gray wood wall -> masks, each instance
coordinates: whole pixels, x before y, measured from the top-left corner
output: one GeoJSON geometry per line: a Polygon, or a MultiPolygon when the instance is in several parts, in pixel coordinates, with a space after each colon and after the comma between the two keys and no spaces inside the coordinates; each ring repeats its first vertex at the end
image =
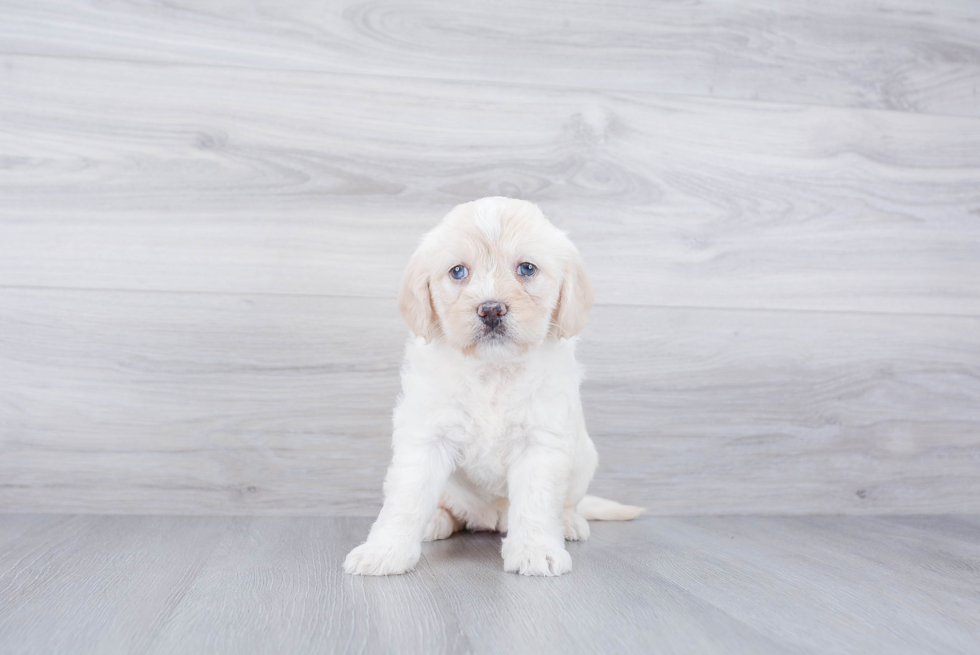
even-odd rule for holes
{"type": "Polygon", "coordinates": [[[603,460],[593,490],[664,514],[980,512],[980,4],[924,0],[559,3],[253,1],[95,2],[0,1],[0,511],[369,515],[378,508],[405,329],[394,305],[400,273],[419,236],[458,202],[496,193],[532,199],[578,243],[596,284],[597,305],[579,351],[590,375],[583,391],[589,424],[603,460]]]}

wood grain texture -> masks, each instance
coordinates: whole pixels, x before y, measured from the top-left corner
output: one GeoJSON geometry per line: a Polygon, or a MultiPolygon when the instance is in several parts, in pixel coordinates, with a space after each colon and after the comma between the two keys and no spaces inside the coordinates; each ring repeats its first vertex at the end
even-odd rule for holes
{"type": "MultiPolygon", "coordinates": [[[[391,300],[299,296],[0,290],[0,391],[4,439],[0,446],[0,505],[8,510],[147,513],[374,514],[380,505],[381,481],[389,459],[390,413],[399,387],[398,367],[406,332],[391,300]]],[[[582,391],[588,423],[602,460],[593,489],[599,494],[647,506],[655,514],[716,513],[887,513],[980,511],[980,318],[900,316],[601,306],[578,348],[588,376],[582,391]]]]}
{"type": "Polygon", "coordinates": [[[199,576],[203,564],[208,561],[220,535],[227,531],[232,518],[162,518],[121,521],[103,517],[82,518],[66,516],[32,517],[7,515],[0,520],[5,537],[12,532],[17,536],[6,539],[0,554],[0,651],[7,653],[102,653],[143,652],[163,625],[165,617],[179,604],[188,585],[199,576]]]}
{"type": "Polygon", "coordinates": [[[6,56],[6,92],[0,103],[0,145],[6,154],[0,182],[0,285],[157,290],[326,294],[393,298],[404,264],[418,239],[455,203],[497,193],[534,199],[580,244],[602,303],[980,315],[980,119],[725,101],[624,91],[615,93],[326,74],[6,56]]]}
{"type": "Polygon", "coordinates": [[[50,510],[62,502],[82,512],[108,503],[107,511],[165,513],[236,513],[257,510],[273,513],[362,513],[373,511],[390,451],[390,413],[399,386],[398,375],[402,346],[407,333],[391,303],[360,299],[305,299],[301,297],[98,293],[6,291],[0,393],[3,409],[0,505],[9,510],[39,502],[50,510]]]}
{"type": "Polygon", "coordinates": [[[689,95],[980,116],[980,9],[972,2],[923,2],[919,0],[827,1],[818,5],[802,0],[771,3],[761,0],[686,2],[497,2],[491,6],[474,0],[453,3],[372,1],[322,3],[314,0],[237,2],[182,0],[161,5],[130,2],[26,0],[4,3],[4,20],[0,25],[0,52],[91,59],[112,59],[285,70],[309,70],[401,77],[652,91],[689,95]]]}
{"type": "Polygon", "coordinates": [[[378,510],[404,331],[393,302],[402,268],[419,237],[456,203],[495,193],[533,199],[579,244],[595,283],[598,303],[580,351],[591,376],[584,389],[587,417],[603,459],[594,490],[667,514],[980,512],[980,8],[968,2],[726,2],[509,3],[357,2],[26,2],[0,1],[0,511],[367,515],[378,510]]]}
{"type": "Polygon", "coordinates": [[[465,534],[424,546],[419,569],[402,577],[364,578],[345,576],[340,567],[344,554],[367,534],[369,519],[254,517],[136,517],[0,515],[0,651],[7,653],[297,653],[496,653],[502,650],[545,653],[870,653],[974,653],[979,648],[980,522],[976,517],[756,517],[644,518],[628,523],[594,523],[590,541],[570,544],[575,569],[559,579],[524,578],[502,572],[499,535],[465,534]]]}

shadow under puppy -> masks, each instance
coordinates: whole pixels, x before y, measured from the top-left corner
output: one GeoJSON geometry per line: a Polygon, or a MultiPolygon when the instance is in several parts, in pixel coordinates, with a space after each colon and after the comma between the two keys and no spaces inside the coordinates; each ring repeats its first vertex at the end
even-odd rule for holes
{"type": "Polygon", "coordinates": [[[574,356],[575,336],[585,327],[594,296],[578,251],[564,233],[551,224],[535,204],[496,196],[457,206],[423,239],[407,267],[399,297],[399,309],[415,335],[408,341],[402,374],[402,394],[394,411],[393,458],[384,483],[385,503],[365,543],[351,551],[343,565],[346,573],[368,575],[400,574],[413,569],[420,557],[422,540],[444,539],[461,528],[507,532],[501,544],[505,570],[526,575],[560,575],[573,569],[563,541],[588,539],[590,530],[587,519],[629,520],[643,509],[585,495],[597,464],[597,453],[587,433],[579,393],[582,371],[574,356]]]}

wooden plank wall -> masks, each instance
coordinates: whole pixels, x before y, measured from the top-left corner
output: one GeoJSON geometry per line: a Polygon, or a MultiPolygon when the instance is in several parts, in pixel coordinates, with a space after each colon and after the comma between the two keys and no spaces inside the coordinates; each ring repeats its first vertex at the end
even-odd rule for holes
{"type": "Polygon", "coordinates": [[[964,1],[616,3],[512,2],[91,2],[32,0],[0,3],[0,511],[364,515],[376,512],[388,451],[388,429],[405,329],[394,303],[402,268],[420,235],[456,203],[496,193],[533,200],[578,243],[596,284],[597,306],[579,349],[590,376],[583,390],[589,424],[603,460],[593,490],[667,514],[980,512],[980,5],[964,1]]]}

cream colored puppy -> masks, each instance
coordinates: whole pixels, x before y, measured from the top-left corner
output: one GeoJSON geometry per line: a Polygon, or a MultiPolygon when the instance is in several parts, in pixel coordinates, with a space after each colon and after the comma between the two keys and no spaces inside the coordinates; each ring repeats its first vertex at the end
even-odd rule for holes
{"type": "Polygon", "coordinates": [[[586,429],[578,390],[583,375],[574,355],[575,337],[586,325],[594,294],[580,255],[570,240],[547,220],[537,206],[525,201],[495,197],[459,205],[423,240],[407,266],[399,298],[400,311],[415,335],[408,341],[402,374],[402,394],[394,411],[393,458],[384,483],[385,502],[366,542],[349,553],[343,567],[350,574],[378,575],[399,574],[411,570],[419,560],[422,540],[444,539],[460,528],[506,532],[502,547],[505,570],[526,575],[561,575],[573,567],[563,541],[587,539],[591,531],[586,519],[624,520],[636,517],[643,509],[584,495],[597,465],[596,451],[586,429]]]}

